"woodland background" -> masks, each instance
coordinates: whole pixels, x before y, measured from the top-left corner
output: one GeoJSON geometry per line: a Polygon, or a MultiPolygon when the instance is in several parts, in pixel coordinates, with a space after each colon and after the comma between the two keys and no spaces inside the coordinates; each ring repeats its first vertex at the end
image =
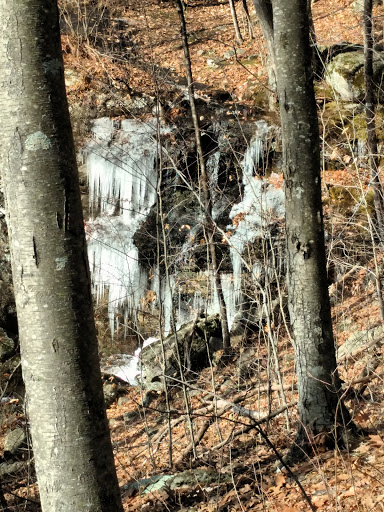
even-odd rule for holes
{"type": "MultiPolygon", "coordinates": [[[[366,153],[361,149],[366,142],[366,126],[357,100],[352,109],[342,102],[323,78],[319,76],[315,86],[323,157],[322,170],[329,278],[335,337],[339,347],[338,360],[347,402],[357,424],[366,429],[366,435],[343,450],[325,451],[321,438],[313,445],[313,457],[295,465],[293,474],[277,470],[278,454],[284,455],[293,440],[297,418],[295,411],[296,394],[293,350],[282,312],[254,328],[232,338],[233,356],[224,363],[203,369],[191,382],[188,408],[180,390],[171,395],[174,468],[170,466],[164,396],[156,393],[144,394],[138,387],[126,386],[106,374],[105,393],[110,404],[108,413],[119,480],[124,492],[124,510],[254,511],[269,510],[291,512],[309,509],[298,482],[310,497],[314,508],[323,511],[384,510],[384,471],[382,325],[377,290],[377,275],[381,283],[384,249],[370,240],[368,220],[373,207],[366,153]],[[261,424],[262,433],[247,420],[247,409],[263,417],[279,409],[285,399],[289,410],[261,424]],[[192,417],[199,440],[195,457],[189,439],[187,416],[192,417]],[[157,489],[148,486],[160,482],[157,489]],[[239,402],[243,409],[234,407],[239,402]]],[[[61,0],[60,5],[67,91],[78,153],[86,217],[88,209],[86,169],[82,165],[81,150],[90,138],[91,120],[102,117],[148,119],[156,106],[163,123],[182,126],[188,113],[181,100],[186,81],[177,10],[172,1],[123,2],[119,1],[61,0]]],[[[228,2],[189,0],[185,11],[196,91],[202,98],[201,118],[218,115],[234,127],[264,119],[278,127],[278,112],[272,109],[268,90],[265,49],[258,21],[249,1],[250,21],[241,2],[235,2],[243,41],[236,39],[228,2]]],[[[363,45],[361,14],[350,0],[318,0],[311,5],[318,48],[344,43],[363,45]]],[[[27,439],[9,456],[16,465],[2,477],[3,491],[11,510],[39,510],[37,492],[27,439]]],[[[95,305],[102,360],[122,352],[132,353],[144,336],[152,331],[148,326],[151,297],[143,297],[139,341],[133,325],[128,337],[121,332],[111,336],[106,296],[95,305]]],[[[7,433],[25,431],[25,418],[16,395],[3,405],[1,413],[1,448],[5,459],[11,442],[7,433]]],[[[383,5],[374,7],[375,40],[378,47],[383,43],[383,5]]],[[[271,165],[269,180],[278,190],[283,184],[278,158],[271,165]]],[[[384,137],[382,105],[378,105],[376,119],[380,155],[384,137]]],[[[18,373],[13,366],[2,366],[4,383],[18,373]]],[[[8,311],[6,327],[12,332],[12,311],[8,311]]],[[[9,286],[9,276],[2,275],[2,281],[9,286]]]]}

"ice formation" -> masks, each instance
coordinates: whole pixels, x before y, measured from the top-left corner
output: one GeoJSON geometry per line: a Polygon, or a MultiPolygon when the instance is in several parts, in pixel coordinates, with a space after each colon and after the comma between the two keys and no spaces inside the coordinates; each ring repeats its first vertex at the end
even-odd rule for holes
{"type": "MultiPolygon", "coordinates": [[[[244,191],[242,200],[233,206],[229,217],[233,219],[238,216],[238,221],[235,230],[232,225],[228,227],[234,231],[230,239],[230,251],[233,269],[234,290],[235,300],[238,304],[241,300],[241,280],[244,263],[242,255],[246,244],[253,241],[259,237],[267,236],[268,229],[273,222],[284,217],[285,213],[283,188],[277,189],[266,179],[256,176],[257,171],[262,165],[269,133],[271,128],[264,120],[256,122],[256,131],[246,151],[242,162],[244,191]]],[[[254,268],[250,269],[254,278],[261,272],[260,263],[255,263],[254,268]]]]}
{"type": "Polygon", "coordinates": [[[153,336],[143,341],[143,345],[135,351],[134,355],[122,354],[118,356],[114,356],[109,360],[107,360],[107,365],[105,365],[105,371],[109,374],[113,375],[126,382],[132,385],[137,385],[137,378],[140,374],[140,354],[143,348],[159,340],[153,336]]]}
{"type": "MultiPolygon", "coordinates": [[[[208,283],[209,288],[203,292],[202,290],[197,290],[186,300],[182,292],[178,282],[176,276],[169,276],[168,282],[165,279],[161,281],[161,289],[159,290],[155,283],[160,281],[154,279],[154,289],[158,298],[162,304],[164,323],[164,332],[167,336],[172,330],[173,321],[177,330],[183,325],[191,321],[195,318],[196,313],[203,313],[206,315],[211,315],[219,312],[219,305],[214,280],[211,274],[203,271],[200,275],[196,275],[195,280],[208,283]]],[[[220,276],[223,293],[227,309],[227,317],[229,329],[231,328],[237,311],[234,292],[233,274],[223,272],[220,276]]]]}
{"type": "Polygon", "coordinates": [[[93,218],[87,225],[89,261],[92,273],[94,290],[99,300],[108,289],[108,308],[112,335],[116,327],[115,311],[122,306],[126,315],[134,312],[147,287],[147,275],[140,267],[138,259],[138,251],[133,242],[133,236],[140,223],[144,221],[156,199],[157,174],[156,169],[157,150],[156,131],[156,120],[151,120],[146,123],[130,119],[118,123],[108,118],[94,120],[92,130],[94,137],[86,149],[90,207],[93,218]]]}
{"type": "MultiPolygon", "coordinates": [[[[133,237],[140,224],[145,220],[156,200],[158,143],[156,139],[157,123],[155,119],[144,122],[131,119],[118,122],[108,118],[94,120],[92,128],[93,138],[86,148],[90,206],[92,218],[87,224],[88,250],[94,291],[98,300],[108,293],[108,309],[112,335],[118,325],[117,310],[123,311],[126,320],[134,314],[149,285],[147,273],[140,267],[138,251],[133,241],[133,237]]],[[[261,165],[270,128],[264,120],[256,123],[256,132],[246,152],[242,163],[244,191],[242,201],[232,207],[231,219],[239,215],[240,220],[230,239],[233,274],[221,274],[221,281],[228,314],[228,322],[231,327],[241,296],[242,255],[245,245],[263,234],[273,220],[284,216],[284,199],[282,190],[277,190],[266,180],[254,176],[261,165]]],[[[205,276],[211,288],[204,293],[197,291],[188,299],[181,293],[176,276],[158,276],[155,269],[151,283],[156,295],[156,306],[162,305],[164,331],[166,335],[172,330],[174,320],[177,328],[194,318],[196,311],[203,311],[207,314],[217,313],[219,309],[212,276],[205,276]],[[172,320],[172,308],[176,313],[172,320]]],[[[209,157],[207,163],[212,193],[214,199],[221,153],[220,148],[209,157]]],[[[255,277],[262,270],[257,263],[250,270],[255,277]]],[[[214,201],[214,217],[220,213],[220,205],[214,201]]]]}

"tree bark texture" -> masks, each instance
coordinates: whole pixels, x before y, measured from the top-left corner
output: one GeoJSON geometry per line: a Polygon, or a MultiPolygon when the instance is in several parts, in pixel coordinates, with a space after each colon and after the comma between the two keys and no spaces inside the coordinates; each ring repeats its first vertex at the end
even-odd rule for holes
{"type": "Polygon", "coordinates": [[[203,203],[205,210],[205,223],[208,234],[208,245],[215,282],[217,296],[219,304],[220,318],[222,330],[223,342],[223,347],[226,352],[230,347],[230,337],[227,316],[227,312],[219,272],[219,266],[214,239],[215,227],[212,216],[212,204],[205,162],[205,158],[202,147],[200,130],[194,95],[194,91],[192,71],[184,13],[182,7],[181,0],[176,0],[180,21],[182,42],[184,52],[188,86],[188,92],[194,128],[200,174],[200,184],[202,189],[203,203]]]}
{"type": "Polygon", "coordinates": [[[22,366],[37,475],[43,512],[122,511],[122,507],[105,411],[94,322],[86,246],[75,155],[65,90],[57,4],[56,0],[0,0],[0,68],[0,171],[4,183],[11,251],[13,277],[19,324],[22,366]]]}
{"type": "Polygon", "coordinates": [[[307,0],[273,0],[274,35],[276,55],[277,82],[282,126],[283,150],[286,203],[287,267],[287,277],[290,319],[293,332],[299,395],[299,412],[301,425],[297,439],[305,442],[308,431],[314,434],[334,432],[335,426],[349,421],[348,413],[340,401],[340,382],[337,370],[327,279],[320,177],[320,158],[318,124],[312,74],[307,7],[307,0]]]}
{"type": "Polygon", "coordinates": [[[274,40],[273,23],[273,13],[271,0],[253,0],[254,7],[259,20],[267,51],[267,64],[269,87],[274,91],[276,91],[276,64],[274,40]]]}

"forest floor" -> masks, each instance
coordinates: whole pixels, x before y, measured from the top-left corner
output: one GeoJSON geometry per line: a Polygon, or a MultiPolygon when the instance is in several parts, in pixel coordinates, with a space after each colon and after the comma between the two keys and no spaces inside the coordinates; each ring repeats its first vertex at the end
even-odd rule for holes
{"type": "MultiPolygon", "coordinates": [[[[383,385],[384,365],[380,363],[364,392],[358,395],[359,379],[367,363],[366,354],[361,353],[341,363],[339,369],[344,382],[346,402],[356,424],[366,430],[366,436],[351,440],[344,449],[325,450],[322,439],[313,440],[313,454],[294,467],[292,475],[278,469],[277,452],[283,456],[294,441],[297,417],[293,350],[283,328],[277,335],[278,359],[284,385],[284,399],[278,388],[276,367],[270,361],[270,348],[265,331],[236,341],[236,354],[229,364],[206,369],[190,380],[189,407],[195,434],[204,432],[193,456],[190,443],[191,437],[185,414],[185,404],[181,391],[176,389],[170,395],[172,441],[168,434],[165,395],[156,396],[147,408],[142,407],[143,396],[137,388],[130,388],[127,395],[108,410],[120,484],[141,481],[140,494],[127,484],[124,496],[124,510],[257,511],[297,512],[310,509],[298,481],[316,509],[322,511],[384,511],[384,394],[383,385]],[[156,492],[145,491],[146,483],[140,480],[160,474],[179,474],[199,470],[218,472],[224,483],[208,484],[190,483],[175,490],[169,487],[156,492]],[[264,417],[279,408],[286,399],[288,411],[262,424],[263,435],[234,407],[222,407],[229,403],[238,403],[264,417]],[[248,375],[243,376],[242,356],[251,350],[248,375]],[[172,468],[170,462],[170,444],[172,448],[172,468]]],[[[258,26],[254,27],[255,40],[248,40],[245,14],[239,8],[239,20],[245,43],[235,45],[228,5],[191,2],[185,14],[190,32],[191,56],[195,80],[212,90],[223,89],[230,92],[232,102],[246,107],[238,114],[243,119],[253,115],[255,102],[263,102],[263,88],[266,83],[265,58],[258,26]]],[[[347,252],[350,258],[343,275],[330,291],[336,299],[333,311],[336,341],[340,346],[354,333],[380,326],[380,316],[373,283],[370,279],[373,263],[368,254],[360,258],[356,255],[363,247],[357,247],[356,238],[359,228],[348,222],[348,213],[340,202],[330,201],[325,187],[325,206],[327,229],[350,248],[355,244],[355,253],[347,252]]],[[[128,8],[126,14],[137,31],[134,37],[138,48],[144,48],[146,59],[153,63],[152,70],[130,71],[134,90],[153,91],[154,69],[166,70],[170,81],[180,80],[184,72],[176,10],[170,4],[149,2],[145,6],[128,8]]],[[[320,0],[312,5],[318,45],[330,45],[344,41],[362,44],[361,21],[348,0],[320,0]]],[[[365,189],[368,182],[365,170],[356,167],[353,157],[344,153],[336,158],[345,162],[344,168],[325,168],[323,176],[326,186],[360,187],[365,189]]],[[[382,358],[381,347],[374,356],[382,358]]],[[[378,22],[383,12],[376,12],[378,22]]]]}
{"type": "MultiPolygon", "coordinates": [[[[359,379],[367,362],[366,353],[359,353],[339,364],[339,371],[344,382],[346,402],[355,423],[367,431],[363,437],[349,440],[345,449],[326,450],[321,439],[313,439],[313,454],[292,468],[293,474],[278,469],[279,455],[284,456],[294,441],[297,422],[294,359],[291,343],[284,329],[272,325],[273,337],[277,342],[279,367],[284,386],[284,398],[279,388],[277,367],[272,361],[268,329],[233,341],[236,349],[232,361],[205,370],[189,377],[189,407],[196,443],[195,454],[190,445],[191,438],[182,392],[176,387],[170,394],[171,441],[169,435],[164,394],[154,396],[148,407],[143,407],[144,396],[137,387],[128,387],[125,394],[108,411],[119,481],[123,488],[124,511],[255,511],[296,512],[310,510],[299,483],[317,510],[325,512],[384,511],[384,367],[381,347],[374,354],[381,359],[363,394],[358,394],[359,379]],[[143,479],[159,475],[180,475],[189,470],[196,481],[175,489],[169,487],[146,493],[143,479]],[[263,435],[234,403],[265,418],[282,406],[284,399],[288,405],[288,410],[261,424],[263,435]],[[214,483],[198,483],[198,470],[219,475],[214,483]],[[249,371],[244,372],[243,354],[247,354],[249,371]],[[136,490],[133,482],[142,482],[136,490]],[[201,432],[200,443],[195,437],[201,432]]],[[[114,95],[121,101],[144,96],[168,95],[167,90],[183,83],[184,69],[177,14],[172,2],[151,2],[111,2],[109,7],[111,22],[105,22],[103,11],[95,13],[100,24],[97,28],[90,18],[87,34],[80,37],[69,12],[63,43],[69,80],[67,85],[70,106],[80,102],[91,112],[114,95]],[[120,56],[113,57],[117,48],[120,56]]],[[[235,42],[228,4],[190,0],[186,13],[194,76],[202,91],[226,90],[230,95],[228,106],[241,104],[244,108],[235,110],[240,119],[255,117],[255,107],[267,109],[265,57],[259,26],[254,26],[254,39],[248,39],[246,18],[238,1],[238,12],[244,43],[238,46],[235,42]]],[[[338,258],[344,249],[349,259],[331,292],[335,302],[333,313],[336,342],[340,346],[356,332],[370,330],[380,324],[380,315],[371,274],[375,270],[370,248],[356,243],[360,225],[349,222],[350,205],[329,200],[329,185],[367,188],[366,170],[356,167],[354,157],[334,146],[335,160],[345,162],[344,168],[324,168],[325,212],[328,232],[333,234],[340,250],[330,251],[330,258],[338,258]]],[[[346,41],[353,43],[362,43],[361,19],[353,12],[350,0],[319,0],[312,5],[318,45],[329,45],[346,41]]],[[[170,114],[170,119],[179,115],[177,104],[170,114]]],[[[382,17],[382,8],[377,8],[378,22],[382,17]]],[[[383,259],[378,251],[379,265],[383,259]]],[[[22,494],[20,486],[15,492],[22,494]]]]}

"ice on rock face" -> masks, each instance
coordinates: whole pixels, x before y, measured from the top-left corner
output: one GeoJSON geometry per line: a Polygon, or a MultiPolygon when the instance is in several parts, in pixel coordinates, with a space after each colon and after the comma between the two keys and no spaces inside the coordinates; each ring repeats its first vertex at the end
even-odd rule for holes
{"type": "Polygon", "coordinates": [[[90,206],[93,212],[100,210],[100,214],[119,215],[125,223],[130,224],[134,221],[142,221],[155,201],[157,176],[155,165],[157,154],[157,143],[154,137],[156,133],[153,124],[147,124],[134,120],[128,120],[122,121],[120,129],[115,122],[107,118],[94,121],[92,130],[95,137],[87,149],[87,162],[90,206]]]}
{"type": "MultiPolygon", "coordinates": [[[[94,121],[92,126],[93,138],[86,148],[86,160],[88,173],[90,206],[92,218],[87,224],[88,251],[94,291],[98,300],[108,291],[109,317],[112,334],[118,325],[115,313],[117,309],[123,312],[125,321],[135,312],[148,287],[148,274],[140,267],[138,251],[133,241],[134,234],[149,213],[156,200],[158,143],[156,136],[158,131],[156,118],[145,122],[130,119],[118,122],[105,117],[94,121]]],[[[240,220],[230,239],[233,274],[220,275],[228,314],[228,322],[231,326],[240,301],[241,291],[242,254],[246,244],[262,234],[274,219],[284,216],[284,199],[282,190],[276,190],[267,180],[255,177],[256,172],[262,163],[270,128],[265,121],[256,122],[256,132],[246,152],[242,163],[244,192],[241,202],[233,206],[230,216],[232,220],[238,213],[240,220]]],[[[210,278],[211,290],[204,296],[198,292],[186,302],[176,284],[176,276],[171,276],[167,281],[154,270],[155,277],[151,282],[156,295],[156,306],[162,305],[165,335],[172,331],[173,323],[171,315],[174,307],[176,328],[193,319],[196,312],[202,310],[209,314],[218,312],[219,308],[214,287],[214,279],[210,278]]],[[[207,159],[212,194],[214,219],[220,215],[222,207],[216,197],[220,157],[220,148],[207,159]]],[[[188,247],[183,247],[179,257],[183,260],[188,254],[188,247]]],[[[255,267],[252,274],[259,272],[255,267]]]]}
{"type": "Polygon", "coordinates": [[[238,304],[241,299],[241,279],[243,264],[242,254],[247,243],[252,242],[257,238],[264,236],[270,225],[278,219],[283,218],[285,214],[284,197],[283,188],[277,189],[266,179],[254,176],[262,164],[270,127],[265,121],[257,121],[256,126],[256,132],[247,149],[242,162],[244,191],[242,200],[233,206],[230,215],[231,220],[240,215],[235,230],[232,225],[227,228],[234,230],[230,240],[230,251],[233,269],[234,289],[235,300],[238,304]]]}
{"type": "MultiPolygon", "coordinates": [[[[186,301],[177,282],[176,276],[170,276],[168,283],[164,279],[161,283],[161,290],[156,293],[162,302],[162,306],[164,318],[164,331],[167,336],[172,330],[172,322],[175,321],[176,330],[195,319],[196,313],[203,313],[206,315],[212,315],[218,313],[220,309],[213,276],[209,275],[209,282],[210,290],[204,294],[200,291],[195,291],[193,295],[186,301]],[[174,318],[172,318],[172,305],[173,311],[174,318]]],[[[227,317],[229,330],[233,323],[237,310],[234,293],[234,287],[233,274],[220,274],[221,283],[225,302],[227,309],[227,317]]],[[[206,273],[202,273],[201,276],[206,276],[206,273]]]]}
{"type": "Polygon", "coordinates": [[[128,313],[134,312],[147,287],[147,275],[140,267],[138,259],[138,251],[133,242],[134,233],[145,219],[156,200],[156,191],[157,179],[156,164],[158,148],[156,138],[156,120],[151,120],[146,123],[130,119],[118,123],[108,118],[103,118],[93,121],[92,130],[94,137],[86,149],[90,207],[93,218],[87,225],[89,261],[92,273],[94,290],[99,300],[108,289],[110,323],[112,334],[115,329],[115,310],[122,307],[128,313]]]}

